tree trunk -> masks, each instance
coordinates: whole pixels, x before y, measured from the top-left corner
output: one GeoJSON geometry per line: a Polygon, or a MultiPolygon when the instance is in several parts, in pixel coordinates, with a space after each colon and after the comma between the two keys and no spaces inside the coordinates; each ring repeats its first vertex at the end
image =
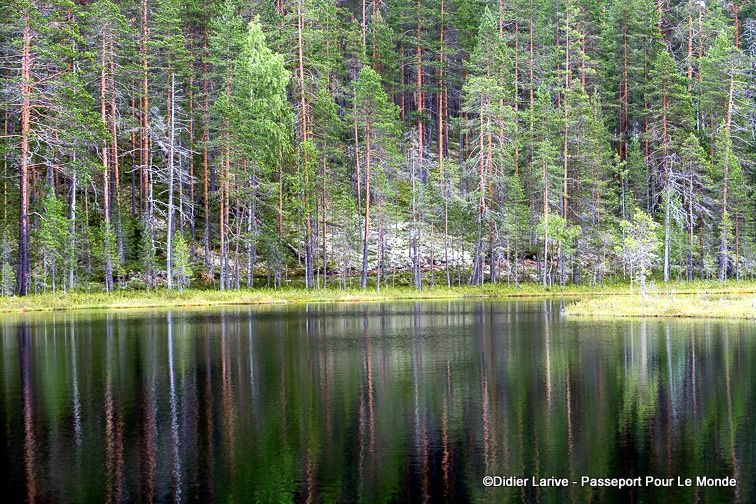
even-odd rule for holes
{"type": "Polygon", "coordinates": [[[516,19],[514,25],[515,48],[514,53],[514,94],[513,98],[514,118],[514,130],[513,134],[514,152],[514,174],[519,177],[519,159],[520,155],[519,146],[519,89],[519,20],[516,19]]]}
{"type": "Polygon", "coordinates": [[[421,169],[422,171],[422,160],[424,149],[424,137],[423,124],[424,102],[422,86],[423,86],[422,63],[421,16],[421,1],[417,0],[416,6],[417,8],[417,26],[416,35],[417,39],[416,56],[416,97],[417,119],[418,141],[418,157],[421,169]]]}
{"type": "Polygon", "coordinates": [[[444,256],[446,279],[447,288],[451,288],[451,281],[449,265],[449,246],[448,223],[448,189],[447,184],[444,180],[444,251],[444,256]]]}
{"type": "Polygon", "coordinates": [[[361,23],[362,39],[363,51],[367,52],[366,51],[366,28],[367,24],[366,17],[366,0],[362,0],[361,9],[362,7],[362,18],[361,23]]]}
{"type": "Polygon", "coordinates": [[[621,160],[627,160],[628,127],[629,75],[628,46],[627,31],[627,21],[623,21],[623,71],[622,88],[620,100],[620,140],[618,143],[619,154],[621,160]]]}
{"type": "Polygon", "coordinates": [[[667,186],[665,190],[665,217],[664,224],[665,228],[664,249],[664,281],[668,282],[670,278],[670,269],[671,225],[671,212],[670,208],[671,198],[671,187],[669,179],[669,172],[667,175],[667,186]]]}
{"type": "Polygon", "coordinates": [[[283,177],[283,169],[280,157],[279,155],[276,160],[276,164],[278,179],[278,194],[277,217],[277,239],[278,237],[276,256],[276,287],[280,287],[281,277],[281,257],[283,245],[283,239],[282,235],[283,231],[283,177]]]}
{"type": "MultiPolygon", "coordinates": [[[[77,171],[73,169],[70,187],[69,212],[69,248],[70,246],[69,257],[70,263],[68,285],[69,289],[74,289],[76,258],[76,242],[75,238],[76,228],[76,203],[77,181],[77,171]]],[[[74,163],[76,158],[74,151],[73,158],[74,163]]]]}
{"type": "Polygon", "coordinates": [[[735,272],[735,277],[736,281],[740,281],[739,255],[740,246],[740,221],[737,215],[734,216],[735,252],[734,262],[735,272]]]}
{"type": "MultiPolygon", "coordinates": [[[[357,105],[356,90],[353,95],[353,119],[354,141],[355,160],[356,168],[356,184],[357,194],[358,210],[357,214],[358,220],[358,229],[362,228],[362,205],[361,186],[362,182],[361,179],[361,173],[358,138],[357,111],[357,105]]],[[[363,240],[361,236],[359,240],[363,240]]]]}
{"type": "Polygon", "coordinates": [[[253,173],[250,181],[250,185],[252,190],[251,201],[251,206],[248,217],[247,232],[248,236],[247,241],[248,256],[247,265],[247,287],[252,288],[254,281],[254,274],[253,270],[256,259],[257,221],[256,222],[257,204],[257,188],[256,169],[253,167],[253,173]]]}
{"type": "Polygon", "coordinates": [[[327,258],[327,208],[327,179],[326,174],[327,143],[325,143],[323,147],[322,172],[321,177],[322,199],[322,262],[323,288],[327,287],[327,258]]]}
{"type": "Polygon", "coordinates": [[[568,142],[569,115],[568,98],[571,83],[570,80],[571,75],[570,62],[570,27],[568,18],[566,34],[565,55],[565,85],[563,101],[563,118],[564,122],[563,129],[563,178],[562,211],[562,217],[566,220],[568,216],[568,173],[569,165],[568,142]]]}
{"type": "Polygon", "coordinates": [[[366,149],[365,162],[365,212],[362,257],[362,265],[361,288],[365,289],[367,284],[368,262],[368,252],[370,225],[370,200],[371,158],[371,127],[370,116],[366,117],[365,140],[366,149]]]}
{"type": "Polygon", "coordinates": [[[739,48],[739,7],[736,1],[733,1],[732,5],[734,22],[733,31],[734,29],[734,46],[736,49],[739,48]]]}
{"type": "Polygon", "coordinates": [[[444,54],[445,34],[444,23],[445,7],[444,0],[440,1],[440,14],[441,18],[439,50],[438,103],[438,166],[439,180],[443,180],[444,168],[444,95],[443,91],[444,87],[444,54]]]}
{"type": "Polygon", "coordinates": [[[168,104],[169,112],[169,122],[168,126],[169,132],[168,181],[168,198],[167,221],[166,255],[167,259],[166,265],[167,275],[167,287],[171,291],[173,280],[173,266],[172,261],[173,257],[172,240],[174,228],[173,219],[174,221],[174,155],[175,149],[174,145],[175,135],[175,104],[174,100],[175,96],[175,76],[169,68],[170,80],[170,92],[168,104]]]}
{"type": "Polygon", "coordinates": [[[207,72],[207,61],[208,57],[207,44],[207,27],[205,23],[203,26],[204,37],[203,48],[203,139],[203,199],[204,221],[204,233],[203,237],[204,253],[204,265],[211,277],[213,276],[213,262],[211,258],[209,242],[210,224],[208,192],[209,179],[208,160],[208,143],[209,139],[208,130],[208,123],[209,119],[208,110],[208,93],[209,95],[207,72]]]}
{"type": "Polygon", "coordinates": [[[639,280],[641,295],[643,298],[647,298],[646,283],[646,274],[645,267],[640,266],[640,270],[639,275],[639,280]]]}
{"type": "Polygon", "coordinates": [[[384,197],[380,190],[377,196],[378,202],[378,219],[379,237],[378,264],[376,278],[376,289],[380,291],[381,280],[382,276],[385,284],[386,273],[385,272],[385,225],[384,202],[384,197]]]}
{"type": "Polygon", "coordinates": [[[142,128],[141,132],[142,150],[142,191],[144,208],[142,210],[143,221],[147,227],[151,228],[152,224],[149,222],[150,212],[149,206],[151,205],[149,193],[151,162],[150,156],[149,119],[149,100],[148,79],[149,75],[148,56],[148,39],[149,35],[148,20],[148,0],[142,0],[141,52],[142,60],[142,94],[142,128]]]}
{"type": "MultiPolygon", "coordinates": [[[[110,247],[111,247],[110,238],[110,197],[109,193],[110,189],[108,153],[109,149],[107,143],[107,139],[103,136],[102,145],[103,189],[103,207],[104,229],[103,229],[105,272],[105,287],[108,292],[112,291],[113,287],[113,274],[110,247]]],[[[107,56],[107,51],[106,34],[104,30],[102,36],[101,61],[101,120],[106,130],[108,130],[107,103],[106,91],[107,87],[107,71],[108,67],[107,56]]]]}
{"type": "Polygon", "coordinates": [[[544,238],[544,252],[542,276],[542,284],[545,289],[547,286],[548,254],[549,232],[549,224],[548,219],[549,219],[548,196],[548,168],[545,158],[542,163],[543,196],[543,216],[544,238]]]}
{"type": "Polygon", "coordinates": [[[668,108],[667,83],[664,81],[662,92],[662,163],[665,191],[665,229],[664,252],[664,282],[668,282],[670,275],[670,211],[669,206],[670,202],[671,180],[670,181],[671,173],[668,156],[668,133],[667,116],[668,108]]]}
{"type": "Polygon", "coordinates": [[[689,178],[688,197],[688,218],[689,236],[687,264],[687,280],[692,282],[693,276],[693,258],[694,236],[694,212],[693,199],[694,195],[693,182],[693,175],[691,171],[689,178]]]}
{"type": "Polygon", "coordinates": [[[416,189],[418,185],[417,178],[416,167],[417,163],[412,163],[411,185],[412,193],[412,225],[410,245],[411,249],[413,280],[415,287],[420,291],[419,266],[418,240],[417,209],[417,202],[416,189]]]}
{"type": "Polygon", "coordinates": [[[30,15],[28,11],[24,11],[23,18],[24,24],[22,40],[21,81],[21,159],[19,178],[19,188],[20,200],[19,223],[18,253],[16,283],[16,291],[18,295],[23,296],[28,295],[30,290],[31,274],[29,240],[29,190],[30,152],[29,145],[31,101],[31,84],[30,69],[32,57],[32,33],[30,23],[30,15]]]}
{"type": "MultiPolygon", "coordinates": [[[[131,195],[130,202],[131,206],[130,210],[132,219],[136,217],[136,202],[137,198],[136,193],[136,180],[135,173],[137,164],[136,159],[137,146],[136,139],[136,128],[132,128],[130,146],[131,150],[130,157],[131,164],[130,189],[131,195]]],[[[130,102],[131,112],[131,118],[132,124],[136,124],[136,89],[132,84],[130,102]]]]}
{"type": "Polygon", "coordinates": [[[183,220],[183,215],[188,215],[190,230],[190,234],[193,240],[195,237],[194,190],[194,146],[195,141],[194,134],[194,88],[195,68],[194,63],[195,59],[194,50],[194,43],[193,38],[190,41],[190,58],[191,62],[189,71],[190,71],[188,90],[188,110],[189,122],[188,126],[189,158],[188,189],[188,202],[187,206],[182,213],[182,222],[183,220]]]}
{"type": "Polygon", "coordinates": [[[699,209],[698,221],[699,219],[699,277],[702,281],[704,279],[705,271],[705,251],[704,247],[705,243],[704,235],[705,229],[705,224],[703,216],[703,211],[699,209]]]}
{"type": "MultiPolygon", "coordinates": [[[[729,167],[731,151],[728,145],[725,149],[723,167],[723,175],[721,217],[722,221],[720,233],[720,261],[719,280],[724,282],[727,278],[728,254],[728,245],[727,241],[728,229],[728,203],[729,167]]],[[[731,63],[730,72],[729,93],[726,120],[726,134],[729,143],[731,129],[734,83],[734,68],[731,63]]]]}
{"type": "Polygon", "coordinates": [[[303,44],[302,35],[304,28],[304,23],[302,13],[302,0],[297,0],[297,39],[298,61],[298,71],[300,83],[300,105],[301,133],[303,149],[303,162],[305,183],[304,184],[304,207],[305,229],[305,280],[307,288],[313,288],[312,247],[312,227],[309,203],[310,192],[309,183],[309,174],[308,153],[306,145],[309,137],[307,119],[307,107],[305,95],[304,65],[303,54],[303,44]]]}
{"type": "Polygon", "coordinates": [[[484,126],[483,107],[484,105],[482,96],[480,100],[479,129],[479,174],[478,189],[479,193],[478,226],[478,237],[476,245],[471,283],[483,285],[483,272],[484,266],[482,262],[483,232],[483,226],[486,213],[485,193],[486,191],[486,161],[484,137],[484,126]]]}
{"type": "Polygon", "coordinates": [[[693,73],[693,27],[692,10],[690,9],[692,4],[692,0],[689,0],[688,28],[688,34],[687,57],[688,61],[687,72],[687,89],[689,93],[692,89],[693,73]]]}
{"type": "MultiPolygon", "coordinates": [[[[8,184],[8,153],[4,151],[3,156],[3,224],[4,228],[7,228],[8,216],[8,191],[9,193],[8,184]]],[[[8,122],[9,116],[7,108],[4,114],[4,126],[3,131],[4,137],[8,138],[8,122]]]]}

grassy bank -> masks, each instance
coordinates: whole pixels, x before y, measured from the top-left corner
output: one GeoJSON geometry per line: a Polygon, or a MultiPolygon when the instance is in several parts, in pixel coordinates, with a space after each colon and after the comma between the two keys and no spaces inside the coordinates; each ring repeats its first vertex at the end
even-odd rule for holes
{"type": "Polygon", "coordinates": [[[756,320],[756,293],[713,293],[709,292],[689,295],[671,294],[655,294],[644,298],[639,295],[616,297],[608,296],[585,299],[569,305],[565,310],[566,314],[572,316],[599,317],[651,317],[745,319],[756,320]]]}
{"type": "MultiPolygon", "coordinates": [[[[369,302],[399,300],[485,298],[546,297],[601,297],[592,301],[578,303],[570,307],[569,313],[589,315],[625,313],[629,316],[662,314],[660,301],[655,305],[632,296],[627,285],[619,284],[604,287],[576,286],[546,289],[536,284],[526,284],[519,287],[488,284],[482,287],[467,286],[424,288],[421,292],[409,287],[383,288],[380,292],[373,289],[331,289],[309,290],[293,288],[271,289],[247,289],[226,291],[208,290],[187,290],[181,293],[164,289],[152,291],[126,291],[86,293],[76,291],[40,294],[23,297],[0,297],[0,312],[15,312],[87,309],[113,309],[194,306],[309,303],[322,302],[369,302]]],[[[694,294],[704,292],[711,294],[744,296],[738,305],[743,313],[749,309],[748,299],[752,300],[756,292],[756,283],[744,283],[695,282],[683,283],[657,284],[651,298],[658,300],[672,294],[694,294]]],[[[701,297],[696,306],[701,307],[699,313],[706,313],[713,305],[722,304],[701,297]]],[[[674,300],[669,300],[667,306],[678,306],[674,300]]],[[[700,316],[696,315],[675,315],[680,316],[700,316]]]]}

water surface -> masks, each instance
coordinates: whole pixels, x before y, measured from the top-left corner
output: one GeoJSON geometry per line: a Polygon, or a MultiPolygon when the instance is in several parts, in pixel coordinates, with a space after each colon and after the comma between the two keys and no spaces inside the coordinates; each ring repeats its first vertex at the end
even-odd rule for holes
{"type": "Polygon", "coordinates": [[[0,409],[4,501],[81,502],[146,501],[241,502],[756,502],[756,325],[752,322],[649,320],[594,321],[562,318],[560,301],[454,301],[232,308],[143,312],[73,313],[3,317],[1,330],[0,409]],[[602,489],[571,485],[567,488],[485,488],[484,475],[579,478],[583,476],[736,477],[736,488],[693,487],[602,489]]]}

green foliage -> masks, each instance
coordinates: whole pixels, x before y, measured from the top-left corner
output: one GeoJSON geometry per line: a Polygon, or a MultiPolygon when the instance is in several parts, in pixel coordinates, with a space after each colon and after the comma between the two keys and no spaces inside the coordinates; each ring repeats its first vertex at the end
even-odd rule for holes
{"type": "Polygon", "coordinates": [[[290,111],[286,98],[286,90],[291,74],[286,70],[282,56],[272,51],[267,45],[258,17],[248,23],[246,36],[243,40],[235,69],[232,96],[234,137],[236,148],[243,150],[243,155],[260,166],[270,168],[275,162],[282,145],[288,141],[288,133],[290,126],[290,111]]]}
{"type": "Polygon", "coordinates": [[[657,235],[658,224],[646,213],[639,209],[635,209],[632,220],[623,220],[620,224],[623,236],[620,252],[632,271],[636,272],[640,284],[642,296],[646,296],[646,277],[658,259],[658,253],[661,243],[657,235]]]}
{"type": "Polygon", "coordinates": [[[555,137],[552,133],[556,125],[557,118],[552,99],[545,86],[541,86],[538,90],[534,114],[534,132],[532,140],[533,160],[531,164],[536,182],[535,187],[546,199],[541,198],[541,208],[556,208],[558,199],[558,189],[561,185],[562,173],[558,165],[558,150],[555,137]]]}
{"type": "Polygon", "coordinates": [[[678,71],[676,62],[671,54],[665,50],[661,50],[653,61],[650,74],[651,78],[651,86],[648,94],[651,104],[652,139],[662,145],[657,150],[660,156],[668,156],[670,151],[677,147],[693,128],[692,102],[685,77],[678,71]]]}
{"type": "Polygon", "coordinates": [[[389,101],[378,74],[370,66],[365,66],[360,72],[355,88],[358,127],[367,134],[369,127],[369,133],[373,142],[373,146],[379,151],[377,156],[386,160],[399,154],[398,145],[400,130],[398,119],[398,107],[389,101]]]}
{"type": "Polygon", "coordinates": [[[4,296],[12,295],[15,289],[15,273],[11,261],[11,246],[7,231],[4,231],[2,241],[0,244],[0,292],[4,296]]]}
{"type": "Polygon", "coordinates": [[[41,220],[38,232],[39,254],[41,260],[38,264],[37,271],[41,268],[44,273],[39,276],[49,280],[49,287],[54,291],[61,282],[63,276],[64,268],[71,268],[73,259],[70,255],[71,250],[68,246],[70,237],[68,221],[64,214],[63,205],[52,189],[47,189],[41,204],[41,220]]]}
{"type": "Polygon", "coordinates": [[[155,270],[157,265],[156,258],[156,252],[154,244],[148,231],[142,228],[140,235],[140,242],[139,247],[142,266],[146,279],[145,283],[148,289],[156,286],[155,270]]]}
{"type": "Polygon", "coordinates": [[[567,220],[558,215],[550,215],[547,223],[543,216],[539,221],[537,228],[537,234],[542,239],[548,239],[550,244],[558,251],[560,250],[569,255],[573,250],[572,248],[575,241],[581,234],[581,230],[579,226],[569,224],[567,220]]]}
{"type": "MultiPolygon", "coordinates": [[[[673,274],[740,276],[755,270],[753,94],[753,35],[746,29],[753,7],[741,6],[737,48],[731,5],[676,0],[664,3],[660,30],[656,1],[554,0],[378,2],[362,6],[327,0],[246,3],[239,0],[122,2],[115,0],[35,2],[11,0],[0,5],[0,51],[5,71],[0,74],[0,157],[5,231],[16,229],[22,193],[16,182],[22,165],[33,175],[25,194],[32,207],[30,247],[39,290],[101,281],[112,263],[121,285],[142,280],[152,289],[163,276],[159,266],[170,237],[179,232],[193,263],[195,250],[204,255],[203,284],[213,286],[220,262],[225,288],[239,284],[237,271],[267,268],[274,282],[297,281],[303,265],[314,288],[334,279],[348,286],[364,244],[367,161],[370,166],[370,223],[366,251],[372,267],[383,253],[400,280],[411,265],[416,282],[421,267],[445,268],[439,257],[454,256],[457,278],[484,280],[478,265],[490,267],[489,279],[497,280],[496,269],[532,278],[558,260],[562,283],[590,272],[593,283],[623,271],[619,220],[632,221],[635,207],[663,225],[666,261],[673,274]],[[415,236],[422,236],[418,258],[405,253],[415,236]],[[106,220],[103,181],[109,180],[106,220]],[[23,117],[29,117],[29,131],[20,131],[23,117]],[[33,35],[24,49],[24,29],[33,35]]],[[[2,290],[9,293],[17,239],[4,238],[2,290]]]]}
{"type": "Polygon", "coordinates": [[[173,273],[175,277],[177,287],[180,293],[184,288],[188,288],[192,274],[192,270],[190,264],[190,255],[188,246],[181,233],[177,233],[174,238],[173,247],[174,247],[173,256],[173,273]]]}

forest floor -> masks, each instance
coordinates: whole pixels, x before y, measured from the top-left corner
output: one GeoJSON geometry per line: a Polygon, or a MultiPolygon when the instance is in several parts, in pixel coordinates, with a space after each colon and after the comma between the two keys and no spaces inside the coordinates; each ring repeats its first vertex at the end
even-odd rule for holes
{"type": "Polygon", "coordinates": [[[712,282],[690,282],[652,283],[649,288],[649,298],[645,300],[635,294],[627,284],[614,284],[603,287],[586,285],[544,288],[538,284],[523,284],[518,287],[504,284],[477,286],[425,287],[419,292],[411,287],[388,287],[377,291],[374,287],[363,290],[330,288],[309,290],[289,287],[278,289],[264,288],[220,291],[193,289],[182,291],[162,289],[147,291],[118,290],[110,293],[75,291],[37,294],[24,297],[0,297],[0,312],[56,311],[79,309],[112,309],[233,305],[308,303],[325,302],[373,302],[399,300],[421,300],[478,298],[501,299],[521,297],[569,297],[588,298],[568,307],[566,311],[569,315],[654,316],[689,316],[756,318],[756,282],[712,282]]]}

